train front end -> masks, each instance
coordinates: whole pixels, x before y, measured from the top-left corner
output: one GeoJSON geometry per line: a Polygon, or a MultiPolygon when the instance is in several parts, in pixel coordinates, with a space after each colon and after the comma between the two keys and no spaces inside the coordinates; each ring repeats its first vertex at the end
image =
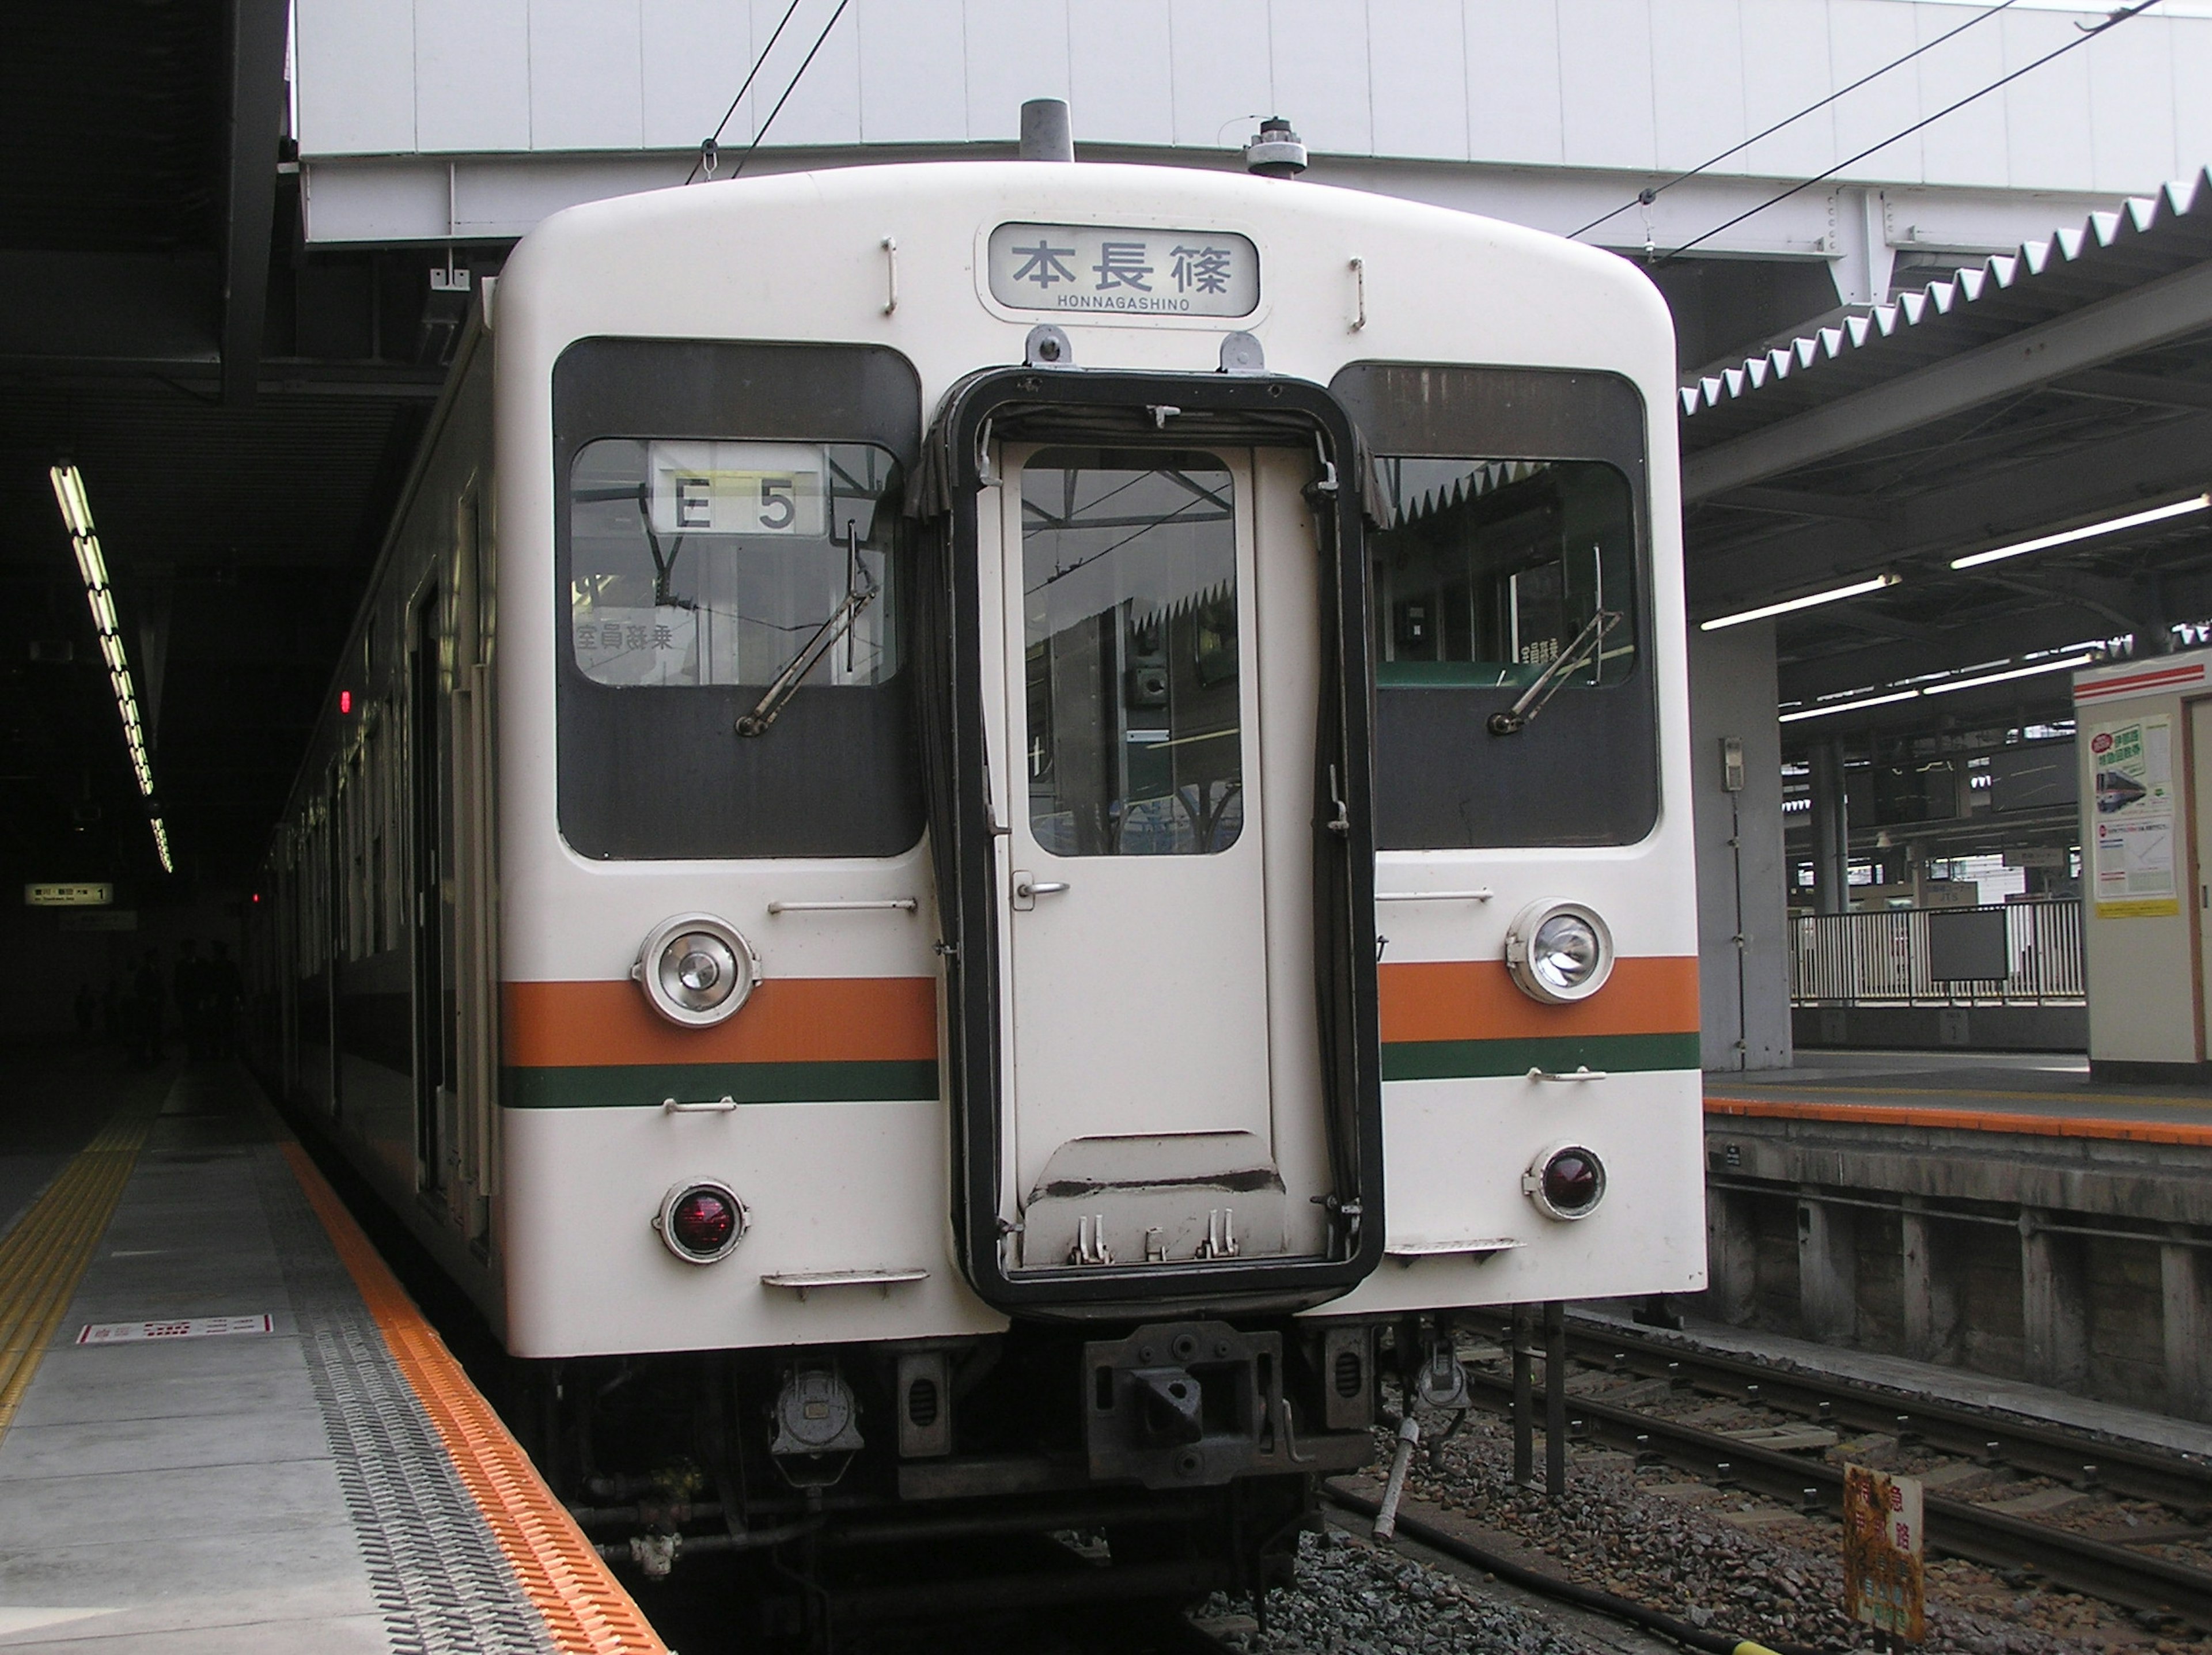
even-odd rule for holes
{"type": "Polygon", "coordinates": [[[1097,1527],[1186,1584],[1263,1578],[1310,1509],[1311,1476],[1370,1457],[1379,1329],[1409,1353],[1471,1305],[1696,1287],[1703,1270],[1679,575],[1664,307],[1619,261],[1481,220],[1289,182],[1133,167],[982,164],[858,169],[639,196],[555,216],[517,249],[494,304],[502,642],[499,767],[503,1068],[498,1245],[508,1345],[546,1377],[541,1453],[558,1482],[625,1500],[676,1463],[718,1488],[726,1546],[870,1530],[901,1505],[962,1521],[1097,1527]]]}

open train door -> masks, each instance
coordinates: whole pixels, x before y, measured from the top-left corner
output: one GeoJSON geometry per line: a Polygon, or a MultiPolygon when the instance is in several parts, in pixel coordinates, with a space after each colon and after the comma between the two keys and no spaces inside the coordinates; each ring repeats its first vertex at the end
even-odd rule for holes
{"type": "Polygon", "coordinates": [[[941,568],[951,627],[950,701],[932,751],[932,797],[951,958],[953,1101],[965,1151],[967,1263],[979,1293],[1011,1309],[1324,1299],[1371,1269],[1380,1175],[1364,683],[1356,523],[1332,453],[1349,433],[1316,387],[1296,386],[1308,407],[1282,407],[1291,384],[1060,374],[987,375],[955,396],[945,456],[969,455],[941,568]],[[963,706],[963,666],[974,660],[973,699],[963,706]]]}

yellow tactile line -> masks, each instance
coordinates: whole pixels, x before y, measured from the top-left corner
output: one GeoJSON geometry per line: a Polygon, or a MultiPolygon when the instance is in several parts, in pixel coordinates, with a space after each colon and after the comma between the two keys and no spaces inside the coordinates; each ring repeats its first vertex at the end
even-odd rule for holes
{"type": "Polygon", "coordinates": [[[446,1451],[563,1655],[669,1655],[663,1643],[415,1305],[299,1144],[287,1141],[283,1152],[379,1326],[387,1347],[437,1430],[446,1451]]]}
{"type": "Polygon", "coordinates": [[[63,1171],[0,1244],[0,1437],[8,1430],[112,1214],[161,1105],[156,1097],[120,1109],[63,1171]]]}

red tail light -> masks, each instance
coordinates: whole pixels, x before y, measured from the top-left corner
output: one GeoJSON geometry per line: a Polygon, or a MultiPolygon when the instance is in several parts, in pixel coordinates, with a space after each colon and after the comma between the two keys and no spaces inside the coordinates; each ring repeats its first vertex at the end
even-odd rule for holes
{"type": "Polygon", "coordinates": [[[678,1185],[668,1194],[655,1222],[669,1248],[686,1262],[708,1264],[727,1255],[743,1238],[747,1219],[742,1202],[728,1186],[712,1181],[678,1185]]]}

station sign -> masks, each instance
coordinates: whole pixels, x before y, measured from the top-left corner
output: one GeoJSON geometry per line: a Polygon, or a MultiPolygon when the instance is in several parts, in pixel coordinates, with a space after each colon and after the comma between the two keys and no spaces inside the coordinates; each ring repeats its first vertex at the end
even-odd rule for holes
{"type": "Polygon", "coordinates": [[[27,884],[25,888],[25,902],[27,906],[60,908],[97,908],[109,906],[114,899],[112,884],[88,882],[46,882],[27,884]]]}
{"type": "Polygon", "coordinates": [[[991,234],[988,245],[988,286],[993,299],[1010,308],[1050,313],[1243,317],[1255,311],[1260,297],[1259,255],[1255,243],[1242,234],[1207,230],[1024,222],[1001,223],[991,234]]]}

